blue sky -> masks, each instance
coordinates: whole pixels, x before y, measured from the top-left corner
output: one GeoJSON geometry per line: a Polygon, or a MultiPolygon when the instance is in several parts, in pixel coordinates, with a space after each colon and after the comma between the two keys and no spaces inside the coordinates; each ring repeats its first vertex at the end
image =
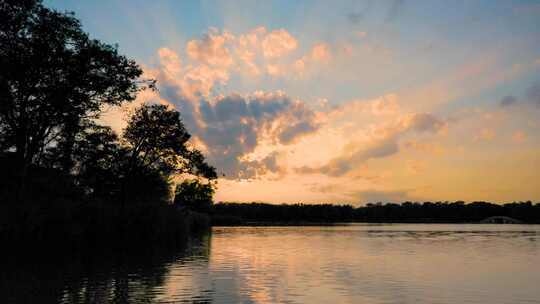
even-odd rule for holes
{"type": "MultiPolygon", "coordinates": [[[[72,1],[46,0],[45,4],[56,9],[74,11],[90,35],[109,43],[118,43],[120,51],[140,63],[148,74],[158,79],[160,94],[141,96],[140,101],[168,103],[180,110],[194,136],[194,142],[227,177],[221,181],[217,196],[220,200],[307,202],[319,201],[360,203],[384,198],[388,200],[423,199],[481,199],[498,201],[524,199],[540,200],[540,188],[537,183],[539,160],[538,116],[540,112],[540,1],[160,1],[72,1]],[[509,96],[517,102],[501,107],[501,100],[509,96]],[[264,105],[263,114],[252,112],[264,105]],[[235,111],[234,122],[227,111],[235,111]]],[[[120,127],[119,115],[111,115],[107,123],[120,127]]]]}

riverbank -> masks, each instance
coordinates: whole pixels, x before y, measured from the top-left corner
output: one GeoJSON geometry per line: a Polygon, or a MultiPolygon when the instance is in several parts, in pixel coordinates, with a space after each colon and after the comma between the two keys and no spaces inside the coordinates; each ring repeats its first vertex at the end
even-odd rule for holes
{"type": "Polygon", "coordinates": [[[199,231],[206,230],[210,227],[210,219],[208,215],[195,212],[172,205],[137,205],[122,207],[117,204],[108,204],[100,202],[75,203],[71,202],[56,202],[47,204],[5,205],[0,208],[0,240],[4,248],[16,246],[21,247],[27,246],[66,247],[92,247],[96,246],[111,247],[120,249],[132,247],[151,246],[161,246],[174,247],[182,243],[193,234],[199,231]]]}

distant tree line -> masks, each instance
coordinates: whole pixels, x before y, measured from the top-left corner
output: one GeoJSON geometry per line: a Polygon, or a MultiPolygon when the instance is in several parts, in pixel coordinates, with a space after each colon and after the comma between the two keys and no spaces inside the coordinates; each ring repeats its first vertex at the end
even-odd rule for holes
{"type": "Polygon", "coordinates": [[[347,222],[362,222],[441,223],[470,223],[479,222],[487,218],[495,216],[507,216],[526,223],[540,223],[540,203],[534,204],[530,201],[509,203],[500,205],[487,202],[476,202],[466,203],[462,201],[455,202],[426,202],[422,203],[406,202],[400,204],[390,203],[379,203],[356,207],[345,205],[317,204],[313,205],[305,204],[279,204],[281,205],[262,203],[218,203],[213,206],[213,223],[217,225],[241,224],[261,222],[274,223],[324,223],[347,222]]]}

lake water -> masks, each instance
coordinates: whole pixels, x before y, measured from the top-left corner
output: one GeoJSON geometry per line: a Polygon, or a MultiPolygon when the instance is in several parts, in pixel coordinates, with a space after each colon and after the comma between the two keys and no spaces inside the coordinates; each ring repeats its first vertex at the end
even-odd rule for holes
{"type": "Polygon", "coordinates": [[[85,259],[67,263],[27,266],[1,275],[0,284],[4,285],[0,290],[7,301],[35,303],[43,302],[114,303],[206,302],[221,303],[540,303],[540,225],[523,225],[353,224],[351,225],[299,227],[214,227],[211,233],[191,242],[188,247],[180,252],[135,258],[118,257],[85,259]]]}

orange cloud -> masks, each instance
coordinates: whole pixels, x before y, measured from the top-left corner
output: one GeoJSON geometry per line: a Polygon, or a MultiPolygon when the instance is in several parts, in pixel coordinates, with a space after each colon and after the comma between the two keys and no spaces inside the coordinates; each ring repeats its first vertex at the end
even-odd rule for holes
{"type": "MultiPolygon", "coordinates": [[[[198,65],[206,65],[214,69],[219,69],[223,72],[229,73],[233,70],[249,77],[258,76],[265,74],[275,77],[293,77],[304,76],[307,69],[318,64],[326,64],[332,59],[332,55],[329,44],[319,43],[315,45],[304,55],[291,60],[288,55],[298,48],[299,44],[296,38],[284,29],[279,29],[268,32],[265,27],[258,27],[245,33],[235,35],[226,30],[220,31],[212,27],[202,38],[190,40],[186,46],[186,52],[194,67],[198,65]]],[[[164,62],[165,57],[171,55],[163,52],[160,56],[164,62]]]]}
{"type": "Polygon", "coordinates": [[[263,53],[265,57],[270,58],[280,57],[285,55],[289,53],[297,48],[298,44],[297,40],[284,29],[275,30],[266,35],[261,44],[263,53]]]}
{"type": "Polygon", "coordinates": [[[167,77],[171,79],[174,79],[180,76],[181,68],[181,61],[177,53],[176,53],[170,49],[166,48],[159,48],[158,51],[158,55],[160,59],[160,62],[163,68],[163,70],[167,77]]]}
{"type": "Polygon", "coordinates": [[[311,59],[315,61],[324,62],[328,62],[331,58],[331,53],[328,45],[324,43],[319,43],[312,48],[311,53],[311,59]]]}
{"type": "Polygon", "coordinates": [[[330,176],[341,176],[353,171],[369,160],[372,159],[389,157],[396,154],[400,151],[399,144],[399,139],[409,133],[427,133],[436,134],[447,128],[447,123],[431,114],[425,113],[416,113],[401,116],[394,122],[381,125],[373,128],[367,131],[363,140],[354,140],[345,146],[341,154],[327,162],[325,165],[314,167],[305,166],[297,168],[296,172],[303,174],[322,174],[330,176]]]}
{"type": "Polygon", "coordinates": [[[217,29],[211,28],[209,32],[200,40],[192,40],[187,43],[186,50],[188,56],[192,59],[206,64],[226,67],[233,64],[233,59],[228,48],[226,47],[226,43],[232,41],[236,38],[227,31],[224,31],[220,34],[217,29]]]}

